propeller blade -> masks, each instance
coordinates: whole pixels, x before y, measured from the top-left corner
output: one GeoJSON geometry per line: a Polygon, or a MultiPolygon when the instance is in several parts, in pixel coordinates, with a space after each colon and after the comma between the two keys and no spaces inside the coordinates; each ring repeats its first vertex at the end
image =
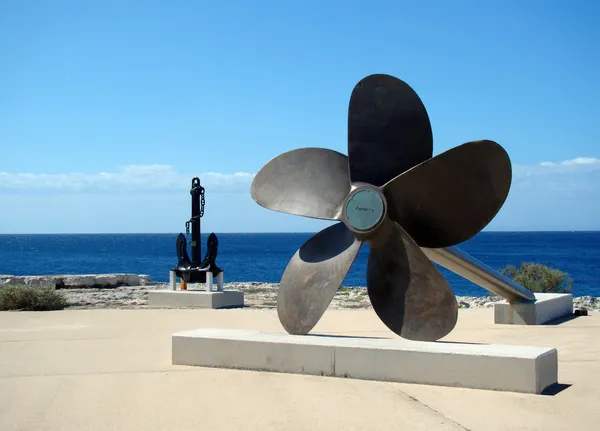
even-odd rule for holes
{"type": "Polygon", "coordinates": [[[266,208],[280,212],[320,219],[335,220],[339,217],[342,204],[350,190],[347,156],[332,150],[320,148],[303,148],[284,153],[267,162],[256,175],[251,186],[251,195],[258,204],[266,208]]]}
{"type": "Polygon", "coordinates": [[[452,246],[465,241],[478,233],[493,219],[504,203],[510,189],[512,172],[509,156],[501,146],[493,141],[484,140],[470,142],[451,149],[432,158],[393,179],[383,187],[387,202],[389,217],[402,226],[420,247],[433,248],[443,248],[452,246]]]}
{"type": "Polygon", "coordinates": [[[316,325],[329,305],[355,259],[362,245],[360,241],[340,222],[321,231],[311,238],[298,250],[290,261],[282,277],[279,288],[277,305],[278,315],[281,323],[288,333],[296,335],[305,335],[316,325]]]}
{"type": "Polygon", "coordinates": [[[388,218],[376,233],[375,237],[369,240],[370,250],[367,271],[367,286],[370,299],[375,312],[389,329],[406,339],[422,341],[435,341],[447,335],[455,326],[458,315],[458,306],[455,295],[441,274],[407,233],[396,223],[388,218]]]}
{"type": "Polygon", "coordinates": [[[426,110],[420,98],[410,86],[401,80],[388,75],[376,74],[364,78],[355,87],[350,97],[348,123],[348,152],[351,182],[365,182],[380,187],[403,172],[432,157],[433,140],[430,121],[426,110]]]}

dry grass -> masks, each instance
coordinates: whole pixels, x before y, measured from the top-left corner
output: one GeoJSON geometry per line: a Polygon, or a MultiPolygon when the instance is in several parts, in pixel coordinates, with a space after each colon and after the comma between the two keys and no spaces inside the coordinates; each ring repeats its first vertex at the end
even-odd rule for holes
{"type": "Polygon", "coordinates": [[[68,305],[65,297],[61,292],[57,291],[53,288],[46,288],[34,287],[23,285],[15,285],[11,286],[0,287],[0,311],[44,311],[59,310],[63,309],[68,305]]]}

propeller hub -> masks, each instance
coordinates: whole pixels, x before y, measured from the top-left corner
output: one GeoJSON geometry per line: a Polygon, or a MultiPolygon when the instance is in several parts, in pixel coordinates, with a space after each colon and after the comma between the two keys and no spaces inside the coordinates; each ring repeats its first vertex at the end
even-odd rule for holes
{"type": "Polygon", "coordinates": [[[364,185],[356,188],[350,192],[343,206],[343,210],[342,219],[349,229],[354,232],[363,234],[374,231],[382,222],[386,214],[387,206],[385,198],[378,188],[370,185],[364,185]]]}

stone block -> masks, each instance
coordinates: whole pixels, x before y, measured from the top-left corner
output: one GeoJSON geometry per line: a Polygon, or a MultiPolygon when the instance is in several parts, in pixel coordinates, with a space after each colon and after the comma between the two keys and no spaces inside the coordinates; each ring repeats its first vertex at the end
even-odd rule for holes
{"type": "Polygon", "coordinates": [[[244,303],[244,293],[241,291],[228,290],[211,292],[196,290],[179,290],[175,291],[169,290],[156,290],[154,291],[149,291],[148,301],[150,306],[163,307],[182,307],[205,308],[211,308],[215,309],[222,308],[232,308],[243,307],[244,303]]]}
{"type": "Polygon", "coordinates": [[[501,301],[494,304],[494,322],[497,324],[539,325],[546,323],[553,320],[572,315],[573,313],[573,296],[569,294],[535,293],[536,301],[510,304],[506,301],[501,301]]]}
{"type": "Polygon", "coordinates": [[[257,331],[204,328],[196,330],[176,333],[172,336],[172,364],[329,376],[386,381],[460,387],[539,394],[547,387],[557,382],[558,372],[557,349],[545,347],[434,342],[416,342],[398,338],[386,339],[312,335],[296,336],[283,333],[266,333],[257,331]]]}

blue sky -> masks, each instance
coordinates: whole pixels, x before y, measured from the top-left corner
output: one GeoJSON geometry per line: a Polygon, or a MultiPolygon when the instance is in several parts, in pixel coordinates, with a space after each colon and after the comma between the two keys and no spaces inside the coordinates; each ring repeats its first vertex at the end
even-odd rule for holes
{"type": "Polygon", "coordinates": [[[276,213],[259,207],[249,196],[252,177],[264,163],[280,153],[299,147],[324,147],[347,153],[347,105],[353,86],[366,75],[385,72],[405,80],[418,92],[428,110],[434,133],[434,155],[473,139],[493,139],[508,149],[514,168],[513,184],[508,199],[488,230],[600,230],[600,58],[598,54],[600,5],[597,1],[428,1],[232,1],[7,1],[0,4],[0,233],[180,232],[190,212],[190,178],[199,175],[208,193],[203,229],[219,232],[316,231],[329,223],[276,213]]]}

